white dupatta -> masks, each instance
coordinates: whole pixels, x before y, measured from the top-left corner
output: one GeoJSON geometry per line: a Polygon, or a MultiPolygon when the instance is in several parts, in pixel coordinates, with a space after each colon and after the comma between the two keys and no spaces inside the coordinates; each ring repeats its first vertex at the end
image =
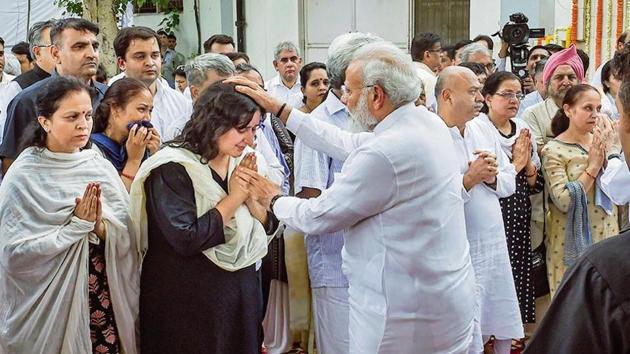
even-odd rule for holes
{"type": "Polygon", "coordinates": [[[132,233],[129,212],[129,198],[124,186],[112,164],[90,149],[75,153],[53,153],[46,149],[31,147],[22,152],[7,174],[0,188],[0,353],[91,353],[88,283],[89,243],[105,242],[105,260],[111,299],[123,352],[129,354],[138,353],[137,321],[139,292],[139,257],[132,233]],[[89,182],[99,182],[102,189],[102,207],[107,236],[105,241],[101,241],[92,232],[95,223],[85,221],[73,216],[76,197],[81,197],[89,182]]]}
{"type": "MultiPolygon", "coordinates": [[[[153,169],[170,162],[174,162],[183,166],[192,180],[195,196],[198,217],[202,216],[217,205],[227,195],[220,185],[214,181],[211,171],[208,165],[200,163],[200,156],[184,148],[167,147],[163,148],[143,163],[135,178],[131,188],[131,213],[138,238],[138,248],[144,256],[148,248],[148,232],[146,206],[146,196],[143,185],[153,169]]],[[[267,245],[274,236],[267,236],[263,227],[260,222],[252,217],[247,207],[243,204],[237,209],[233,218],[224,227],[225,243],[215,246],[203,251],[204,255],[211,261],[221,268],[227,271],[234,271],[248,267],[264,257],[267,252],[267,245]]],[[[247,148],[239,158],[230,158],[228,173],[228,179],[245,154],[254,150],[247,148]]],[[[260,173],[265,176],[267,172],[267,165],[263,157],[257,153],[257,163],[260,173]]]]}
{"type": "Polygon", "coordinates": [[[501,145],[502,150],[508,157],[511,162],[512,160],[512,147],[519,136],[522,129],[528,129],[532,136],[531,140],[532,144],[531,160],[535,166],[537,170],[541,168],[541,164],[540,159],[537,153],[537,145],[535,141],[535,134],[524,120],[516,118],[509,119],[516,125],[516,132],[512,137],[508,138],[502,135],[487,115],[481,112],[477,118],[480,119],[491,126],[501,145]]]}

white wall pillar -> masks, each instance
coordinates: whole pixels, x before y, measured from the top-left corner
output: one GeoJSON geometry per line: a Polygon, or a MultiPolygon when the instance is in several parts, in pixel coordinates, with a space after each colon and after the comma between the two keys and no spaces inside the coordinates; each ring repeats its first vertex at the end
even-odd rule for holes
{"type": "Polygon", "coordinates": [[[266,80],[272,78],[276,73],[272,64],[275,46],[282,41],[292,41],[300,48],[299,38],[299,16],[298,1],[294,0],[277,0],[271,1],[249,0],[245,0],[245,17],[246,25],[245,29],[246,35],[246,50],[252,62],[261,72],[266,80]]]}

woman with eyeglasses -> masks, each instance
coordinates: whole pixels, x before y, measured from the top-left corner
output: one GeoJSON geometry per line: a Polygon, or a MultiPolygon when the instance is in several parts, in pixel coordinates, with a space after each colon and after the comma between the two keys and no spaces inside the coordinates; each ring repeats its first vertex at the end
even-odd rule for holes
{"type": "MultiPolygon", "coordinates": [[[[482,114],[477,118],[487,122],[493,128],[504,152],[511,161],[517,173],[516,178],[516,192],[509,197],[500,199],[511,265],[523,324],[535,323],[535,300],[533,283],[531,279],[531,249],[530,228],[531,210],[530,195],[541,192],[543,187],[542,175],[538,171],[540,167],[540,161],[536,152],[536,144],[525,121],[515,118],[518,112],[520,101],[523,97],[521,83],[517,76],[509,72],[503,71],[490,75],[487,79],[482,91],[486,103],[482,114]]],[[[522,347],[523,343],[519,341],[518,345],[522,347]]]]}

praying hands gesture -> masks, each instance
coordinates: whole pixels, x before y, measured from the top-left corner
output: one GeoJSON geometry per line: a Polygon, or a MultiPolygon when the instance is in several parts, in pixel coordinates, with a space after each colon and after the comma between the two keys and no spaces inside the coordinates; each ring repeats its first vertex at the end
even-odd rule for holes
{"type": "Polygon", "coordinates": [[[104,224],[102,220],[101,188],[99,184],[95,183],[89,183],[85,189],[83,197],[79,197],[75,198],[75,206],[74,215],[80,219],[90,222],[95,222],[94,232],[99,238],[104,240],[106,232],[104,224]]]}
{"type": "MultiPolygon", "coordinates": [[[[252,215],[257,219],[264,225],[266,224],[267,220],[267,212],[265,207],[258,201],[253,198],[251,193],[245,202],[245,203],[249,210],[252,215]]],[[[245,173],[250,172],[250,176],[257,175],[258,168],[256,162],[256,156],[253,152],[247,154],[241,161],[239,165],[241,169],[241,173],[245,173]]],[[[248,184],[247,189],[251,191],[248,184]]],[[[250,178],[250,184],[251,182],[251,176],[250,178]]]]}
{"type": "Polygon", "coordinates": [[[603,135],[602,131],[598,125],[594,131],[594,133],[590,148],[589,148],[587,164],[586,170],[589,175],[595,177],[598,175],[606,160],[606,143],[603,139],[603,135]]]}
{"type": "Polygon", "coordinates": [[[516,170],[517,174],[521,172],[524,168],[526,175],[531,175],[536,173],[536,168],[531,159],[532,153],[532,145],[531,132],[527,129],[522,129],[512,148],[512,162],[516,170]]]}
{"type": "Polygon", "coordinates": [[[463,183],[466,190],[469,190],[476,185],[483,182],[487,184],[492,184],[496,182],[496,177],[498,173],[498,165],[495,154],[487,151],[480,151],[478,150],[473,153],[478,157],[474,161],[470,162],[468,171],[464,174],[463,183]]]}

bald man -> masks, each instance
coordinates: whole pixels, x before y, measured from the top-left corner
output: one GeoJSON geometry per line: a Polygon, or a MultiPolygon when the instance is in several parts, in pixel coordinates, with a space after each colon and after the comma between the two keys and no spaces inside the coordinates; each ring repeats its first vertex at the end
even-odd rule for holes
{"type": "Polygon", "coordinates": [[[476,75],[469,68],[452,66],[443,70],[439,76],[436,85],[436,92],[438,107],[438,114],[449,128],[455,146],[462,184],[461,194],[465,202],[466,233],[470,246],[470,253],[477,283],[479,312],[478,317],[484,344],[492,335],[495,339],[495,354],[510,354],[512,338],[520,338],[524,336],[519,307],[512,273],[499,198],[506,198],[515,192],[516,170],[502,150],[492,125],[485,120],[478,118],[484,100],[480,92],[481,86],[476,75]]]}

